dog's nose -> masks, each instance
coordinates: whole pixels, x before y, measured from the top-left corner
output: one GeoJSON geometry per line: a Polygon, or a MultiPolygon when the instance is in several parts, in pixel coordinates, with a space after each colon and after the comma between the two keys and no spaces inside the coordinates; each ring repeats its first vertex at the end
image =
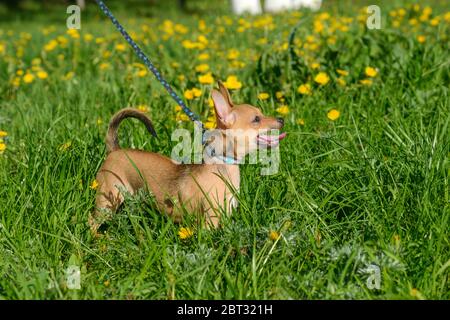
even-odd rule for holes
{"type": "Polygon", "coordinates": [[[282,126],[284,126],[284,119],[282,118],[277,118],[277,122],[282,126]]]}

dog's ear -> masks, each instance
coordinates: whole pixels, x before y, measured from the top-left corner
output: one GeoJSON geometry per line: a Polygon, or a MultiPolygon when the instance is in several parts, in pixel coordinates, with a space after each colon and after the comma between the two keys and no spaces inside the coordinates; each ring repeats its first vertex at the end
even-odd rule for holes
{"type": "Polygon", "coordinates": [[[232,102],[230,94],[228,90],[223,83],[222,83],[219,79],[218,84],[220,91],[224,97],[225,97],[228,102],[231,108],[232,106],[233,108],[233,102],[232,102]]]}
{"type": "Polygon", "coordinates": [[[233,124],[235,120],[235,116],[232,112],[232,107],[227,97],[223,95],[223,93],[215,89],[213,89],[211,94],[215,109],[217,118],[218,128],[225,128],[229,127],[233,124]]]}

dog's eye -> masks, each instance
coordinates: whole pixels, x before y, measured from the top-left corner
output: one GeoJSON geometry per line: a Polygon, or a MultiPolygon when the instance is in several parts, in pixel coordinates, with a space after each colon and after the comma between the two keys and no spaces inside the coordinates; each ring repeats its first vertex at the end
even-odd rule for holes
{"type": "Polygon", "coordinates": [[[255,116],[255,118],[253,120],[254,123],[259,123],[261,120],[259,116],[255,116]]]}

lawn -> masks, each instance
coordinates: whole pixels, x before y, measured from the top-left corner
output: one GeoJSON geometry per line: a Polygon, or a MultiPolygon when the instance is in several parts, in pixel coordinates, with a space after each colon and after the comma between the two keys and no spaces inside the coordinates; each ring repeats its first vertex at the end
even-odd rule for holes
{"type": "Polygon", "coordinates": [[[214,127],[209,98],[210,92],[219,78],[229,85],[234,101],[254,104],[270,115],[284,117],[287,137],[280,145],[281,164],[275,175],[260,175],[262,165],[242,165],[238,209],[216,230],[199,229],[191,216],[178,225],[156,211],[150,195],[144,193],[128,198],[124,206],[104,228],[98,237],[91,236],[87,220],[94,207],[96,173],[105,156],[104,138],[110,116],[123,107],[134,107],[146,112],[153,121],[159,138],[150,137],[141,123],[127,119],[120,128],[120,145],[170,154],[176,142],[170,140],[174,128],[194,128],[93,2],[81,14],[81,30],[66,30],[66,7],[58,5],[43,6],[24,0],[22,12],[0,7],[0,299],[450,299],[449,122],[450,118],[449,57],[450,12],[445,1],[374,1],[351,5],[352,1],[328,1],[315,13],[306,10],[269,15],[237,17],[231,14],[226,1],[188,1],[188,13],[179,12],[174,1],[131,2],[105,1],[176,90],[209,127],[214,127]],[[381,10],[381,29],[366,29],[367,12],[364,4],[377,4],[381,10]],[[77,269],[81,275],[77,288],[77,269]]]}

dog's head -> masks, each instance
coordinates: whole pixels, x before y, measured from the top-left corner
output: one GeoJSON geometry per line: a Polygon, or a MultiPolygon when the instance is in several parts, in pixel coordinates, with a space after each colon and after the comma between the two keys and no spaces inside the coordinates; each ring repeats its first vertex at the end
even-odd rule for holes
{"type": "Polygon", "coordinates": [[[283,128],[285,121],[281,118],[277,118],[266,116],[262,113],[260,109],[248,104],[234,104],[231,99],[229,92],[223,84],[219,82],[219,90],[213,89],[212,94],[216,115],[217,128],[221,131],[223,137],[222,142],[229,156],[232,151],[232,157],[236,159],[242,159],[247,154],[259,148],[272,148],[278,146],[279,142],[286,136],[286,133],[279,133],[279,130],[283,128]],[[273,135],[272,130],[276,130],[277,135],[273,135]]]}

